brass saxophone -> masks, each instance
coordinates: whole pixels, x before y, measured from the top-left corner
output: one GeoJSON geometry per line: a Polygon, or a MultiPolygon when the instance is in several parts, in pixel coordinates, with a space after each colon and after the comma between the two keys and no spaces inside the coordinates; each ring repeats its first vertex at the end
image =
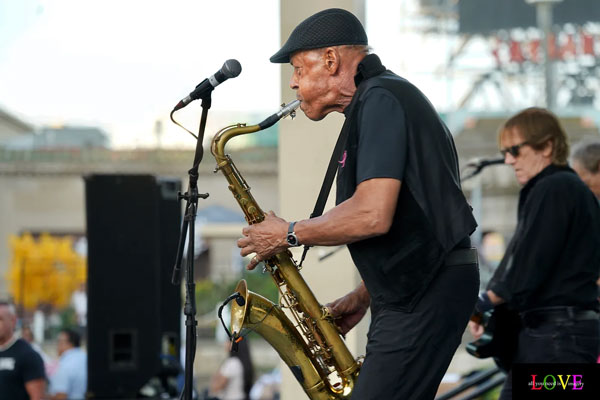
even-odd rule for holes
{"type": "MultiPolygon", "coordinates": [[[[257,293],[249,291],[245,279],[239,282],[236,289],[245,301],[232,302],[231,315],[231,328],[234,338],[240,335],[244,328],[256,331],[273,347],[288,366],[310,399],[319,400],[349,399],[359,374],[361,362],[354,358],[343,341],[328,309],[320,304],[302,277],[291,253],[287,249],[264,262],[266,271],[270,273],[280,292],[280,299],[277,305],[257,293]],[[288,309],[293,320],[286,316],[282,309],[288,309]]],[[[300,101],[296,100],[287,105],[283,105],[281,110],[257,125],[236,124],[223,128],[214,136],[211,147],[211,151],[217,162],[215,173],[219,170],[223,173],[236,200],[242,209],[248,224],[260,223],[266,216],[250,192],[250,188],[234,164],[230,156],[223,151],[226,143],[235,136],[256,132],[269,127],[288,115],[295,116],[295,110],[300,106],[300,101]]]]}

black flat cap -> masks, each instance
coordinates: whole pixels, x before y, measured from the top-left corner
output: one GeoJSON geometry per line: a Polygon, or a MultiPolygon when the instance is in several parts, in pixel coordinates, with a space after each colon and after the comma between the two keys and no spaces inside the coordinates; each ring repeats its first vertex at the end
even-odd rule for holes
{"type": "Polygon", "coordinates": [[[316,49],[330,46],[345,45],[368,45],[368,41],[366,33],[360,21],[351,13],[345,10],[336,8],[332,8],[317,13],[309,17],[302,22],[295,28],[286,42],[281,49],[270,58],[270,61],[274,63],[285,63],[290,62],[290,56],[295,52],[302,50],[316,49]]]}

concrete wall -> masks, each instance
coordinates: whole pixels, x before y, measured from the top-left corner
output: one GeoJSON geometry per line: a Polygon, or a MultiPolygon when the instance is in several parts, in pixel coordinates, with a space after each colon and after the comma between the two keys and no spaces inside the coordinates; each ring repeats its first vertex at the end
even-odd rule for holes
{"type": "MultiPolygon", "coordinates": [[[[85,188],[82,176],[70,174],[43,174],[0,174],[0,299],[8,296],[5,274],[9,267],[11,254],[8,242],[11,234],[18,235],[25,231],[84,234],[86,230],[85,213],[85,188]]],[[[199,200],[199,209],[213,205],[220,205],[241,212],[230,191],[224,178],[221,173],[213,174],[214,161],[206,158],[200,169],[199,190],[211,194],[206,200],[199,200]]],[[[252,189],[253,194],[263,209],[279,212],[277,171],[275,167],[263,169],[260,173],[244,172],[250,166],[246,163],[236,163],[252,189]]],[[[231,276],[231,263],[226,260],[232,260],[232,253],[235,242],[241,235],[241,226],[237,225],[227,231],[229,238],[223,238],[222,232],[217,229],[216,238],[213,242],[217,248],[211,253],[220,257],[215,264],[227,265],[228,269],[223,275],[231,276]]],[[[181,167],[182,174],[180,178],[184,189],[188,188],[188,178],[186,174],[187,165],[181,167]]],[[[209,229],[208,234],[212,235],[216,231],[209,229]]],[[[161,176],[160,171],[155,171],[156,176],[161,176]]],[[[70,165],[64,168],[70,171],[70,165]]],[[[235,151],[232,155],[235,161],[235,151]]],[[[59,171],[61,166],[55,166],[59,171]]]]}

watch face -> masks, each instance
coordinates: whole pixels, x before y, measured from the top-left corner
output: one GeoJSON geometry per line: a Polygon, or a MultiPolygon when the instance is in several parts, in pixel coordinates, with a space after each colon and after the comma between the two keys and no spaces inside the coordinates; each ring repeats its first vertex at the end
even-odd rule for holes
{"type": "Polygon", "coordinates": [[[287,242],[292,246],[296,246],[298,243],[298,241],[295,235],[293,234],[288,234],[287,237],[287,242]]]}

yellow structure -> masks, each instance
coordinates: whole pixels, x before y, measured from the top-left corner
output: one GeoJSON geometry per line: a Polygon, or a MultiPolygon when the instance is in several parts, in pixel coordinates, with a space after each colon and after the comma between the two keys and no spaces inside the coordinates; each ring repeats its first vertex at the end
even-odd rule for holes
{"type": "Polygon", "coordinates": [[[86,259],[73,250],[73,239],[69,237],[58,237],[45,233],[36,240],[31,234],[26,233],[21,236],[10,236],[9,245],[12,255],[10,266],[6,277],[9,283],[9,292],[17,304],[23,306],[27,310],[34,311],[39,305],[49,305],[57,309],[62,309],[69,305],[72,293],[86,280],[86,259]]]}

